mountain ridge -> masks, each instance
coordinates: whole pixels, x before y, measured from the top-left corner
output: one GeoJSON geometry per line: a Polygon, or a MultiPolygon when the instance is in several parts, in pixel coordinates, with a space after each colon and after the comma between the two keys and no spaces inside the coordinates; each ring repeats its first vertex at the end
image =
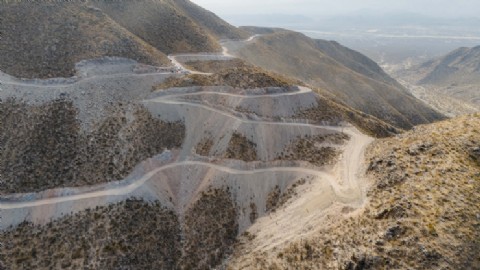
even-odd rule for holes
{"type": "MultiPolygon", "coordinates": [[[[227,42],[223,45],[228,47],[230,52],[249,62],[265,69],[290,76],[316,88],[321,88],[335,96],[337,100],[356,109],[372,115],[398,127],[408,129],[418,124],[428,123],[443,119],[445,117],[414,97],[402,86],[382,70],[376,63],[359,53],[344,47],[335,42],[313,40],[302,34],[286,30],[261,28],[256,31],[264,32],[252,41],[243,43],[227,42]]],[[[255,31],[254,27],[248,27],[247,29],[255,31]]]]}

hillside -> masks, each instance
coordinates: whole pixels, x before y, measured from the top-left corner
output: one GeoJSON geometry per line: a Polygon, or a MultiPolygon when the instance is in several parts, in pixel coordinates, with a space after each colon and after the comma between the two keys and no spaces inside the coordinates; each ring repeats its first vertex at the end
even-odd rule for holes
{"type": "Polygon", "coordinates": [[[480,46],[472,48],[460,48],[440,58],[431,60],[407,70],[398,71],[395,75],[411,84],[426,88],[431,94],[433,100],[435,95],[445,96],[457,102],[475,106],[477,110],[480,109],[480,46]]]}
{"type": "Polygon", "coordinates": [[[296,235],[287,231],[274,237],[290,239],[281,245],[265,245],[271,240],[264,238],[278,227],[286,226],[283,213],[288,213],[288,207],[279,209],[278,213],[269,217],[271,227],[256,227],[245,233],[227,269],[477,269],[480,265],[480,219],[480,115],[476,114],[420,127],[394,138],[376,141],[367,151],[367,198],[359,209],[341,206],[335,211],[328,212],[316,223],[309,223],[304,230],[296,235]]]}
{"type": "Polygon", "coordinates": [[[106,58],[101,60],[85,61],[76,66],[83,77],[66,80],[20,80],[0,73],[0,114],[1,180],[0,267],[7,269],[93,268],[112,269],[168,268],[173,269],[206,269],[220,266],[231,253],[239,236],[259,219],[273,213],[277,208],[295,201],[300,186],[310,188],[309,198],[323,209],[337,201],[356,202],[362,198],[361,188],[354,174],[339,173],[336,167],[355,172],[363,150],[373,139],[358,130],[381,138],[399,131],[377,119],[342,105],[305,87],[293,86],[294,81],[236,60],[222,66],[212,60],[198,67],[217,69],[215,74],[185,74],[143,65],[131,60],[116,58],[106,58]]]}
{"type": "Polygon", "coordinates": [[[222,50],[215,39],[226,37],[231,38],[241,38],[243,33],[242,31],[230,25],[212,13],[186,0],[178,1],[143,0],[139,1],[97,1],[92,3],[104,12],[120,25],[132,33],[141,38],[159,50],[167,54],[187,52],[210,52],[222,50]]]}
{"type": "Polygon", "coordinates": [[[168,59],[164,54],[120,26],[105,14],[87,6],[82,1],[75,2],[14,1],[6,3],[2,1],[0,11],[0,31],[1,35],[0,44],[0,71],[19,77],[36,78],[69,77],[75,75],[74,64],[82,60],[107,56],[121,56],[137,60],[147,64],[158,65],[168,65],[168,59]]]}
{"type": "Polygon", "coordinates": [[[331,93],[340,101],[356,109],[379,118],[388,123],[407,130],[417,124],[428,123],[444,118],[443,116],[412,96],[409,92],[381,70],[381,68],[370,59],[335,42],[317,41],[298,33],[276,29],[269,34],[264,34],[254,39],[250,42],[227,42],[223,45],[228,47],[230,52],[251,63],[275,72],[288,75],[300,80],[312,86],[324,89],[331,93]]]}
{"type": "Polygon", "coordinates": [[[133,59],[146,64],[164,66],[170,63],[165,54],[185,52],[212,52],[221,50],[217,38],[242,38],[246,36],[245,32],[230,25],[212,13],[188,1],[158,0],[126,1],[72,1],[58,2],[46,1],[2,1],[0,11],[0,70],[15,77],[36,78],[69,77],[74,75],[74,64],[82,60],[108,56],[117,56],[133,59]]]}

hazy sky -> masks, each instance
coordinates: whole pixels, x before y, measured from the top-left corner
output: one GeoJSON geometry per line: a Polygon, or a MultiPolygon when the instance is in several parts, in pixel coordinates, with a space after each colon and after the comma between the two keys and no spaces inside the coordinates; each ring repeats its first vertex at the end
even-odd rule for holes
{"type": "Polygon", "coordinates": [[[196,3],[214,12],[220,16],[239,15],[267,14],[278,13],[312,16],[319,15],[323,16],[327,15],[348,14],[360,10],[369,10],[387,12],[411,12],[438,17],[467,16],[473,16],[478,17],[480,12],[480,0],[191,0],[196,3]]]}

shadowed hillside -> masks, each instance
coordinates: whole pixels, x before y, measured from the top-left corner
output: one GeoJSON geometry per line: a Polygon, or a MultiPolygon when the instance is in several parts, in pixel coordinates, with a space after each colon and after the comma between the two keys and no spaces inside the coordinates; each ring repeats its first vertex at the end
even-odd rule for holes
{"type": "Polygon", "coordinates": [[[99,1],[92,3],[109,16],[120,25],[132,33],[141,38],[159,50],[167,54],[183,52],[200,52],[219,51],[220,47],[212,36],[200,26],[195,23],[195,21],[177,7],[175,1],[157,1],[146,0],[142,1],[99,1]]]}
{"type": "Polygon", "coordinates": [[[186,14],[198,25],[216,37],[220,39],[239,39],[246,38],[250,35],[247,31],[234,27],[223,20],[213,13],[195,4],[188,0],[175,0],[177,1],[172,1],[176,6],[186,14]]]}
{"type": "Polygon", "coordinates": [[[460,48],[441,58],[436,60],[430,61],[422,65],[421,68],[425,68],[428,72],[424,78],[418,82],[422,84],[439,84],[439,85],[447,83],[453,84],[468,83],[479,83],[480,81],[479,77],[480,73],[480,46],[472,48],[460,48]]]}

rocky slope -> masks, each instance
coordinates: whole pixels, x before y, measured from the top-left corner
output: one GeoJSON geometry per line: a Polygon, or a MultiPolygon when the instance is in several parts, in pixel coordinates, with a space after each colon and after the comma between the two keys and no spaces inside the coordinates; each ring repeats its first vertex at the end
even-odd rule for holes
{"type": "Polygon", "coordinates": [[[228,269],[431,269],[478,269],[480,265],[480,236],[479,232],[480,220],[480,114],[457,118],[443,122],[418,127],[413,131],[401,135],[395,138],[380,140],[374,143],[368,151],[368,167],[366,175],[369,183],[367,198],[363,206],[357,210],[344,208],[326,215],[317,227],[313,227],[302,239],[272,248],[261,248],[262,244],[256,242],[256,233],[246,234],[231,259],[228,269]]]}
{"type": "MultiPolygon", "coordinates": [[[[331,93],[339,101],[365,113],[369,114],[397,127],[408,129],[418,124],[427,123],[442,119],[443,116],[412,96],[409,92],[388,75],[376,64],[370,59],[335,42],[313,40],[301,34],[284,30],[272,29],[271,33],[262,34],[250,42],[227,42],[223,45],[228,47],[230,52],[260,67],[293,77],[315,87],[321,88],[331,93]]],[[[260,29],[262,33],[267,31],[264,29],[260,29]]]]}
{"type": "Polygon", "coordinates": [[[122,179],[129,175],[135,166],[142,161],[162,152],[166,149],[179,148],[183,142],[185,127],[180,123],[167,123],[156,119],[142,106],[116,104],[108,108],[108,116],[103,120],[97,122],[91,130],[82,130],[78,119],[78,111],[71,101],[63,99],[55,100],[38,106],[34,106],[11,99],[0,104],[0,143],[2,150],[0,157],[0,175],[2,175],[2,184],[0,188],[0,194],[21,193],[39,191],[52,188],[81,186],[90,185],[122,179]]]}
{"type": "MultiPolygon", "coordinates": [[[[155,86],[156,91],[173,87],[212,86],[228,86],[240,89],[250,88],[275,87],[285,87],[291,85],[302,85],[303,82],[280,75],[275,73],[269,72],[236,59],[237,60],[209,61],[199,61],[187,62],[186,65],[203,72],[212,72],[212,75],[193,74],[179,78],[173,77],[166,80],[161,84],[155,86]]],[[[397,128],[377,118],[354,109],[336,101],[327,93],[318,89],[316,99],[318,106],[311,108],[296,111],[295,117],[301,119],[307,119],[314,123],[330,123],[336,125],[342,122],[347,122],[353,124],[359,129],[374,137],[387,137],[399,133],[402,129],[397,128]]]]}

